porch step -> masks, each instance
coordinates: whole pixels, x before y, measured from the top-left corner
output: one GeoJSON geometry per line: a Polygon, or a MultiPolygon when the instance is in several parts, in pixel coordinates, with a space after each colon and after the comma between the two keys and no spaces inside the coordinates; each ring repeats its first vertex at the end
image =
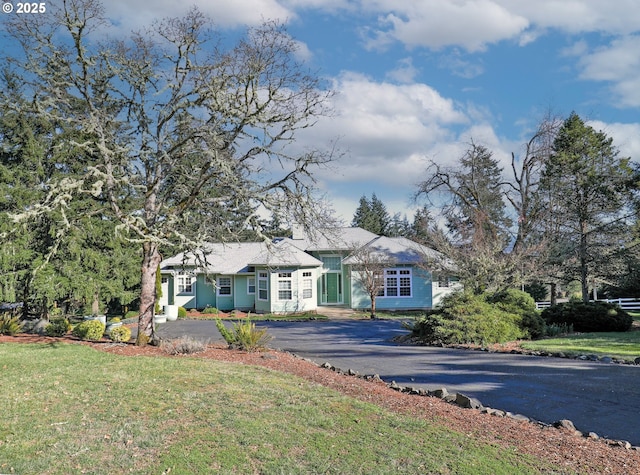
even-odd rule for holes
{"type": "Polygon", "coordinates": [[[349,318],[356,318],[362,316],[363,314],[354,310],[344,307],[322,306],[317,306],[317,314],[325,316],[332,319],[349,318]]]}

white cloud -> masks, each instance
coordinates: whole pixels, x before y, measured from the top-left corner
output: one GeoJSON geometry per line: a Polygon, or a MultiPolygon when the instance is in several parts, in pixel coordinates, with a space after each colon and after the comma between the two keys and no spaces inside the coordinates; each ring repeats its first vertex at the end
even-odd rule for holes
{"type": "Polygon", "coordinates": [[[595,130],[604,132],[609,137],[613,139],[614,146],[618,148],[621,157],[629,157],[636,162],[640,162],[640,123],[607,123],[600,121],[588,121],[588,125],[594,128],[595,130]]]}
{"type": "MultiPolygon", "coordinates": [[[[346,72],[335,80],[334,89],[338,92],[332,101],[337,115],[321,121],[299,138],[296,147],[317,147],[339,137],[338,147],[346,153],[327,170],[315,173],[320,182],[350,184],[347,190],[331,198],[339,201],[347,196],[356,204],[359,196],[376,191],[381,199],[387,194],[386,200],[407,201],[431,159],[442,164],[453,163],[464,153],[471,139],[494,150],[500,150],[500,140],[486,120],[478,120],[479,125],[471,125],[471,120],[479,119],[480,110],[461,105],[442,96],[426,84],[399,85],[374,81],[362,75],[346,72]]],[[[497,158],[502,159],[508,155],[497,151],[497,158]]]]}
{"type": "Polygon", "coordinates": [[[457,46],[471,52],[484,50],[489,45],[505,40],[516,40],[521,47],[534,41],[551,28],[570,34],[597,32],[612,35],[625,35],[639,31],[640,19],[640,3],[636,0],[617,0],[611,3],[600,0],[538,0],[532,3],[519,0],[428,0],[360,0],[361,8],[364,13],[379,15],[379,25],[373,32],[368,45],[371,48],[383,48],[394,42],[400,42],[409,48],[424,47],[436,50],[449,46],[457,46]]]}
{"type": "Polygon", "coordinates": [[[622,107],[640,107],[640,57],[638,53],[640,49],[640,35],[634,35],[613,40],[610,44],[595,51],[584,55],[578,63],[581,70],[580,79],[610,82],[617,104],[622,107]]]}
{"type": "Polygon", "coordinates": [[[198,7],[201,11],[210,16],[215,24],[222,27],[252,26],[260,24],[265,20],[276,20],[287,22],[295,17],[294,11],[285,7],[277,0],[195,0],[185,3],[178,2],[171,0],[156,0],[152,2],[140,0],[112,0],[104,3],[107,16],[115,21],[123,32],[141,29],[155,20],[167,17],[178,17],[185,14],[192,6],[198,7]]]}
{"type": "Polygon", "coordinates": [[[447,46],[458,45],[469,51],[480,51],[485,49],[488,44],[515,37],[524,31],[530,25],[526,18],[510,12],[495,1],[487,0],[470,0],[459,2],[452,2],[448,0],[397,1],[393,0],[379,0],[375,2],[363,2],[363,8],[376,10],[381,13],[379,29],[368,45],[373,48],[383,47],[394,41],[400,41],[408,47],[420,46],[437,49],[447,46]]]}
{"type": "Polygon", "coordinates": [[[413,64],[412,57],[408,57],[402,59],[398,61],[398,67],[395,69],[387,73],[386,76],[390,79],[400,83],[406,83],[404,84],[412,83],[419,72],[419,71],[413,64]]]}
{"type": "Polygon", "coordinates": [[[640,23],[640,3],[635,0],[619,0],[613,1],[591,0],[538,0],[534,2],[527,2],[519,0],[495,0],[506,9],[514,14],[521,15],[529,20],[529,22],[541,28],[554,28],[570,33],[599,32],[606,32],[612,34],[627,34],[637,30],[640,23]]]}

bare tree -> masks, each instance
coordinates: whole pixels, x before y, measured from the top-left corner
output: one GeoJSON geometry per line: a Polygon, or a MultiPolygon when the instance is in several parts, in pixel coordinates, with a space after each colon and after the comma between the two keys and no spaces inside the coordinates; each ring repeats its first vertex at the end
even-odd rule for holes
{"type": "Polygon", "coordinates": [[[79,193],[105,200],[118,221],[118,233],[142,246],[140,310],[138,345],[154,340],[155,279],[162,248],[195,249],[207,241],[231,240],[251,226],[261,235],[259,211],[272,210],[308,228],[313,222],[324,223],[326,208],[315,199],[312,171],[331,160],[332,148],[294,152],[292,147],[298,131],[312,126],[319,117],[329,113],[326,106],[330,93],[294,59],[296,44],[279,24],[269,22],[250,30],[232,49],[224,50],[208,19],[194,7],[185,17],[158,21],[149,29],[118,41],[97,41],[107,28],[101,4],[95,0],[62,0],[48,5],[48,14],[27,17],[16,15],[6,24],[11,37],[22,46],[22,53],[9,60],[24,84],[24,93],[33,112],[57,119],[60,142],[73,146],[82,176],[47,182],[47,199],[31,208],[22,218],[62,208],[79,193]],[[228,217],[235,210],[242,210],[244,218],[239,222],[228,217]]]}
{"type": "Polygon", "coordinates": [[[355,250],[349,256],[348,261],[352,267],[352,278],[355,283],[359,284],[369,297],[370,303],[370,316],[372,319],[376,318],[376,299],[384,290],[384,269],[393,266],[393,259],[374,248],[367,246],[358,247],[354,245],[355,250]]]}

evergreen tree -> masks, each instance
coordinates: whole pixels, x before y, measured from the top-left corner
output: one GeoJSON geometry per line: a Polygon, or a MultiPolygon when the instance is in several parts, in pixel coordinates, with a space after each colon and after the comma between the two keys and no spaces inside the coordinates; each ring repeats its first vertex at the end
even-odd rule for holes
{"type": "Polygon", "coordinates": [[[369,200],[364,194],[360,199],[358,208],[357,208],[352,221],[352,226],[357,226],[378,235],[388,235],[391,219],[385,205],[377,197],[374,192],[369,200]]]}
{"type": "Polygon", "coordinates": [[[583,302],[589,301],[589,286],[595,279],[606,277],[623,256],[621,252],[629,240],[629,221],[632,215],[632,185],[635,177],[628,158],[620,158],[611,138],[587,125],[573,112],[562,126],[553,144],[553,152],[547,162],[541,178],[541,190],[544,195],[547,214],[546,231],[549,242],[548,260],[550,265],[560,265],[566,282],[576,280],[580,281],[583,302]]]}

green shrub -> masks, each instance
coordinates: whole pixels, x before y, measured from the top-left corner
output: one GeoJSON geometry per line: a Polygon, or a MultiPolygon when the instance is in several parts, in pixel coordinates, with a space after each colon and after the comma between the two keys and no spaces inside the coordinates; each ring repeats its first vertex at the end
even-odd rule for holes
{"type": "Polygon", "coordinates": [[[182,319],[187,317],[187,312],[185,308],[181,306],[179,307],[178,308],[178,318],[180,318],[182,319]]]}
{"type": "Polygon", "coordinates": [[[86,320],[76,325],[72,331],[73,335],[83,340],[100,340],[104,333],[105,329],[105,325],[98,320],[86,320]]]}
{"type": "Polygon", "coordinates": [[[123,325],[122,326],[118,326],[111,329],[109,333],[109,337],[111,341],[118,342],[128,342],[131,338],[131,329],[123,325]]]}
{"type": "Polygon", "coordinates": [[[487,301],[485,295],[476,295],[469,292],[458,292],[445,297],[437,310],[422,318],[417,320],[411,327],[412,334],[426,343],[433,344],[485,344],[500,343],[523,338],[527,333],[521,329],[522,317],[514,313],[510,313],[487,301]]]}
{"type": "Polygon", "coordinates": [[[202,312],[204,314],[219,314],[219,310],[217,308],[208,306],[204,308],[202,312]]]}
{"type": "Polygon", "coordinates": [[[71,329],[71,325],[68,319],[61,317],[51,319],[50,323],[45,327],[45,335],[53,337],[60,337],[66,335],[71,329]]]}
{"type": "Polygon", "coordinates": [[[9,314],[5,314],[0,316],[0,335],[7,335],[12,336],[22,331],[22,324],[20,321],[18,316],[12,316],[9,314]]]}
{"type": "Polygon", "coordinates": [[[582,302],[570,301],[546,309],[542,312],[542,316],[548,324],[554,324],[559,325],[564,324],[573,326],[574,331],[579,332],[621,332],[628,331],[631,327],[634,319],[625,311],[618,306],[614,304],[603,302],[586,303],[582,302]]]}
{"type": "Polygon", "coordinates": [[[121,319],[118,317],[114,317],[109,320],[109,323],[117,323],[121,322],[121,319]]]}
{"type": "Polygon", "coordinates": [[[514,289],[509,289],[486,296],[487,301],[494,304],[502,310],[520,316],[519,327],[526,332],[526,336],[533,338],[538,338],[544,336],[545,332],[545,322],[536,307],[535,302],[529,293],[514,289]]]}
{"type": "Polygon", "coordinates": [[[174,340],[163,341],[161,347],[164,352],[173,355],[198,353],[207,349],[207,343],[185,336],[174,340]]]}
{"type": "Polygon", "coordinates": [[[235,348],[247,351],[257,351],[265,349],[267,344],[273,338],[267,333],[267,329],[257,329],[254,323],[248,320],[233,324],[232,330],[228,330],[219,318],[214,321],[218,330],[229,346],[231,348],[235,348]]]}

